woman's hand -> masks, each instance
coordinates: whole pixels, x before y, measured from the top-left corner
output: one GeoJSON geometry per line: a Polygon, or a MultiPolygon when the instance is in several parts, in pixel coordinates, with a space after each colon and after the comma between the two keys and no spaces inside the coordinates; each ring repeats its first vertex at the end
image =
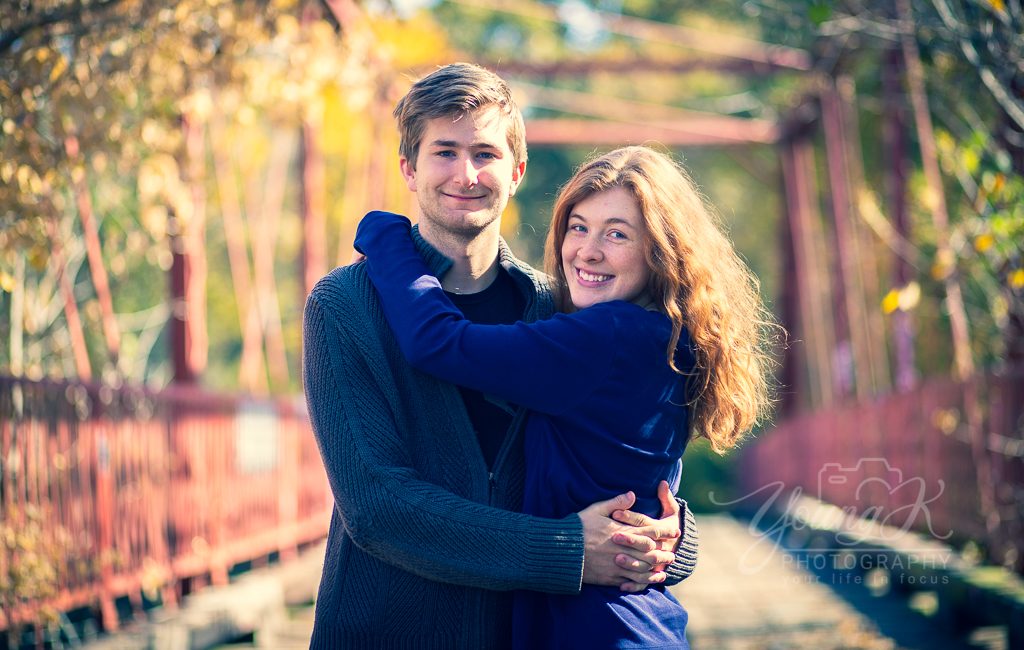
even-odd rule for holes
{"type": "MultiPolygon", "coordinates": [[[[623,509],[613,511],[611,515],[615,520],[633,527],[613,535],[612,542],[644,554],[659,552],[665,561],[651,565],[646,558],[637,557],[633,554],[621,553],[616,558],[616,562],[619,566],[641,572],[646,571],[652,574],[661,574],[674,559],[680,540],[680,514],[679,503],[674,499],[667,481],[661,481],[658,488],[658,496],[662,506],[662,517],[658,521],[643,514],[623,509]]],[[[619,586],[624,591],[637,592],[646,587],[647,583],[632,581],[628,581],[619,586]]]]}
{"type": "Polygon", "coordinates": [[[658,520],[628,510],[635,502],[635,495],[630,492],[606,501],[596,503],[579,513],[584,526],[585,550],[583,581],[588,584],[617,585],[624,591],[640,591],[649,585],[664,582],[666,575],[663,569],[675,560],[675,550],[679,541],[679,508],[672,496],[667,483],[663,482],[658,491],[663,507],[663,518],[658,520]]]}

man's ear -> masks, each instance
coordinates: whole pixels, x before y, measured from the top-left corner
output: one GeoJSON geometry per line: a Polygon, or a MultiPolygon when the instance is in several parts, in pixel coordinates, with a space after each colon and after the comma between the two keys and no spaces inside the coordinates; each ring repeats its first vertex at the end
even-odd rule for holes
{"type": "Polygon", "coordinates": [[[406,157],[402,156],[399,161],[400,169],[403,176],[406,182],[407,187],[411,192],[416,192],[416,171],[413,163],[406,157]]]}
{"type": "Polygon", "coordinates": [[[509,196],[514,196],[519,185],[520,185],[525,174],[526,165],[526,161],[523,161],[514,167],[512,178],[512,182],[510,186],[509,196]]]}

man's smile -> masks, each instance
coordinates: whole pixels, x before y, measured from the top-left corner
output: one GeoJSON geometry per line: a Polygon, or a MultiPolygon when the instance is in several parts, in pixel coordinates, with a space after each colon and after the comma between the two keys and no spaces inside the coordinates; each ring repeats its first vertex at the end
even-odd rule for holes
{"type": "Polygon", "coordinates": [[[453,199],[462,201],[477,200],[484,198],[486,196],[485,194],[477,195],[470,195],[456,194],[448,192],[441,192],[441,194],[445,196],[453,199]]]}

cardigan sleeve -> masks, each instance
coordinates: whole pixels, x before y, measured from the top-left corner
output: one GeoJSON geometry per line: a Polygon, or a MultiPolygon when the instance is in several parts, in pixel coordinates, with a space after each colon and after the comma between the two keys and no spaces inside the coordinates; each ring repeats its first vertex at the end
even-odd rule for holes
{"type": "Polygon", "coordinates": [[[353,542],[362,550],[398,568],[435,581],[499,590],[525,589],[564,594],[578,593],[581,584],[583,561],[583,527],[577,515],[558,520],[540,518],[494,508],[462,498],[420,477],[413,466],[390,404],[381,369],[344,327],[338,327],[336,314],[323,307],[315,291],[307,301],[304,319],[303,381],[313,427],[336,504],[337,512],[353,542]]]}
{"type": "Polygon", "coordinates": [[[411,242],[408,219],[391,213],[369,213],[359,225],[355,245],[367,256],[367,271],[381,299],[384,314],[406,359],[416,368],[444,380],[495,395],[531,409],[550,414],[566,413],[580,404],[611,373],[616,355],[614,306],[606,302],[574,314],[557,314],[550,319],[509,325],[483,325],[469,322],[446,296],[437,278],[431,274],[411,242]]]}

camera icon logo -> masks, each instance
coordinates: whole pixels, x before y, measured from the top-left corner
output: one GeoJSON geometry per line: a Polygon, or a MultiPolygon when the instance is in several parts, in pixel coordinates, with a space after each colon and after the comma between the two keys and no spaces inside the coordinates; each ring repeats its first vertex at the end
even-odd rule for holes
{"type": "Polygon", "coordinates": [[[891,466],[886,458],[861,458],[854,467],[846,467],[839,463],[826,463],[818,473],[818,500],[829,501],[828,494],[842,493],[857,499],[861,497],[862,490],[872,485],[877,485],[889,494],[904,484],[902,471],[891,466]],[[852,485],[856,485],[851,495],[850,489],[852,485]]]}

